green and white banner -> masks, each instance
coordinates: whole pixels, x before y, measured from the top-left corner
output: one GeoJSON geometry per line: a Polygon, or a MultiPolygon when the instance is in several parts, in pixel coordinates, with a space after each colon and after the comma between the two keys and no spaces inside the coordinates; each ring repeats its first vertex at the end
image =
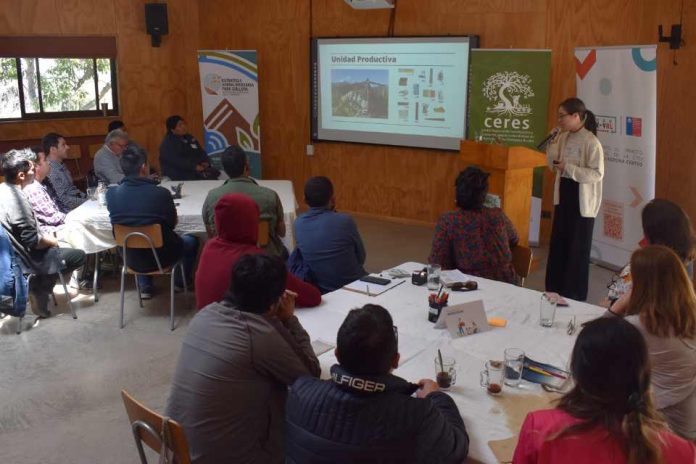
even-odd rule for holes
{"type": "MultiPolygon", "coordinates": [[[[534,148],[547,134],[549,90],[551,59],[551,50],[513,50],[473,49],[471,55],[468,138],[489,143],[500,143],[511,146],[522,146],[534,148]]],[[[544,168],[536,168],[534,175],[534,179],[529,238],[530,243],[538,243],[544,168]]]]}
{"type": "Polygon", "coordinates": [[[222,171],[218,156],[230,145],[238,145],[246,152],[250,162],[251,176],[261,179],[261,149],[259,115],[257,51],[244,50],[240,51],[222,50],[199,50],[198,54],[205,133],[205,148],[213,164],[222,171]]]}

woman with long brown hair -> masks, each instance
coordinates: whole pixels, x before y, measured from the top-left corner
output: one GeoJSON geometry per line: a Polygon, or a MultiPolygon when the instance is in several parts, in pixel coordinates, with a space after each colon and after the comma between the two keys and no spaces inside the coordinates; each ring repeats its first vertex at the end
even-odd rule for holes
{"type": "MultiPolygon", "coordinates": [[[[633,285],[626,309],[626,320],[638,328],[646,340],[653,370],[652,385],[657,407],[664,415],[674,431],[691,440],[696,440],[696,295],[681,258],[667,246],[651,245],[633,252],[630,265],[633,285]]],[[[609,312],[616,313],[613,307],[609,312]]]]}
{"type": "Polygon", "coordinates": [[[619,318],[599,318],[586,324],[578,335],[571,358],[571,371],[575,384],[571,391],[563,396],[555,409],[537,411],[529,413],[522,427],[513,460],[514,464],[563,464],[571,462],[575,464],[630,464],[693,463],[696,459],[696,448],[694,444],[671,433],[653,406],[650,390],[650,366],[645,340],[639,331],[631,324],[619,318]]]}

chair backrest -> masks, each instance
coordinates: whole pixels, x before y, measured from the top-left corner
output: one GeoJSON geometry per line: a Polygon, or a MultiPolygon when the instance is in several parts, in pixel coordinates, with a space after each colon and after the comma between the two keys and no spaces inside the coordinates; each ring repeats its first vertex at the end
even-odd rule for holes
{"type": "Polygon", "coordinates": [[[262,247],[267,246],[270,240],[270,224],[269,220],[265,219],[261,219],[259,222],[258,236],[257,241],[257,246],[262,247]]]}
{"type": "Polygon", "coordinates": [[[528,277],[531,269],[533,254],[531,249],[520,245],[516,245],[516,246],[512,248],[512,263],[514,268],[517,275],[524,279],[528,277]]]}
{"type": "Polygon", "coordinates": [[[88,144],[88,152],[90,156],[91,159],[94,159],[95,156],[97,151],[102,148],[104,144],[102,143],[96,143],[92,144],[88,144]]]}
{"type": "Polygon", "coordinates": [[[115,239],[118,246],[130,248],[148,249],[152,247],[159,248],[163,246],[163,238],[160,224],[153,224],[142,226],[128,226],[117,224],[113,224],[114,234],[115,239]],[[152,245],[144,236],[135,234],[142,234],[150,238],[152,245]]]}
{"type": "MultiPolygon", "coordinates": [[[[154,411],[148,408],[136,400],[126,391],[122,389],[121,394],[126,411],[129,418],[138,450],[143,461],[144,455],[142,452],[142,442],[154,450],[160,453],[161,447],[161,438],[163,417],[154,411]],[[152,432],[156,432],[156,437],[152,432]],[[148,432],[148,425],[150,429],[148,432]]],[[[174,454],[175,460],[178,464],[191,464],[187,440],[182,426],[177,422],[170,419],[169,426],[171,441],[171,450],[174,454]]]]}

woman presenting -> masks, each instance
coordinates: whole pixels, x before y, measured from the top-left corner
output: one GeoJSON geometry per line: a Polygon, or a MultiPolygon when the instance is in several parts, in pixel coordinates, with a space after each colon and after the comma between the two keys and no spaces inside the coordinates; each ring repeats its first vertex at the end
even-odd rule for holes
{"type": "Polygon", "coordinates": [[[555,173],[554,196],[554,215],[545,282],[546,290],[580,301],[587,300],[589,262],[594,222],[602,201],[602,180],[604,172],[604,157],[602,147],[596,136],[597,126],[594,114],[588,110],[580,99],[570,98],[561,103],[558,110],[558,122],[557,133],[547,147],[547,157],[549,166],[555,173]]]}

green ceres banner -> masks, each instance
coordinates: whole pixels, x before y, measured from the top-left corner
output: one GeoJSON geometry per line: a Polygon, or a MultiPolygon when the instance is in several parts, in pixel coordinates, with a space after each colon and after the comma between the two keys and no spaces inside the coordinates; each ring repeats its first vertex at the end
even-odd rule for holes
{"type": "Polygon", "coordinates": [[[470,82],[469,123],[468,138],[490,143],[499,142],[508,145],[534,147],[546,136],[550,72],[551,50],[496,50],[474,49],[471,55],[470,82]]]}
{"type": "MultiPolygon", "coordinates": [[[[470,77],[468,139],[533,148],[544,138],[547,132],[547,121],[551,58],[551,50],[498,50],[474,49],[471,54],[470,77]]],[[[530,243],[538,243],[544,168],[536,168],[534,174],[532,208],[530,220],[530,243]]]]}

